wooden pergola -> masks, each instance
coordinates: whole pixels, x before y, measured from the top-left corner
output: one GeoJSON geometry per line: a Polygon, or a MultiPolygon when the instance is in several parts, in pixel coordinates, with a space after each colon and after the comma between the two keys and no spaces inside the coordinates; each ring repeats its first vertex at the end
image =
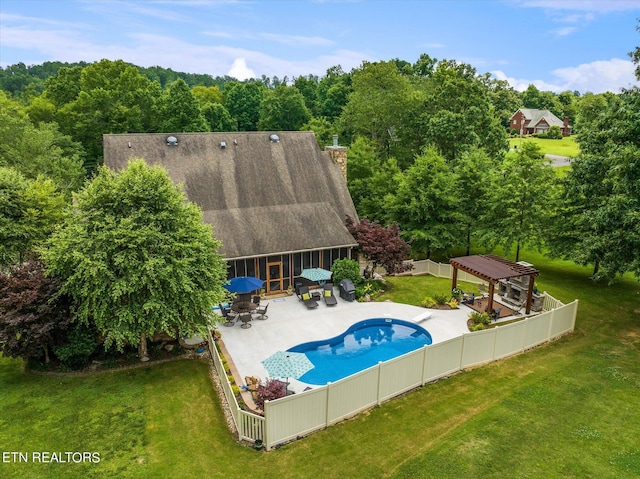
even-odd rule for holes
{"type": "Polygon", "coordinates": [[[474,255],[449,259],[453,268],[452,281],[452,289],[457,288],[457,278],[458,270],[464,271],[489,283],[489,291],[487,311],[493,311],[493,299],[495,286],[499,281],[521,276],[527,275],[531,277],[527,291],[526,304],[526,314],[530,314],[532,302],[534,281],[532,279],[539,275],[539,271],[527,264],[518,263],[493,255],[474,255]]]}

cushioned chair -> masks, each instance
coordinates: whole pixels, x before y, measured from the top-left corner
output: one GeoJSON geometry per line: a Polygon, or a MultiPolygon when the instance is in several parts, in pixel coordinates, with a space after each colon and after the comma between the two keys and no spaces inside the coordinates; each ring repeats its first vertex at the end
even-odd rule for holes
{"type": "Polygon", "coordinates": [[[260,303],[260,299],[261,299],[259,295],[254,295],[252,298],[252,302],[257,305],[261,304],[260,303]]]}
{"type": "Polygon", "coordinates": [[[334,294],[333,284],[331,283],[327,283],[324,285],[323,296],[326,305],[329,306],[333,306],[337,304],[337,300],[334,294]]]}
{"type": "Polygon", "coordinates": [[[317,308],[318,304],[318,302],[313,299],[310,294],[309,289],[307,286],[300,286],[299,290],[300,292],[300,300],[306,305],[308,309],[312,309],[317,308]]]}
{"type": "Polygon", "coordinates": [[[253,313],[258,315],[258,320],[264,320],[268,319],[268,316],[266,315],[269,304],[269,303],[266,304],[260,307],[258,307],[255,312],[253,313]]]}

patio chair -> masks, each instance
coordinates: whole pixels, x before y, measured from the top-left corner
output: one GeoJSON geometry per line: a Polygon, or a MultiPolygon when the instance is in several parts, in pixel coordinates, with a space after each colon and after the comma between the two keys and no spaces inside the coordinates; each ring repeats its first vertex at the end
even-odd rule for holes
{"type": "Polygon", "coordinates": [[[260,320],[265,320],[269,318],[266,314],[269,304],[270,303],[268,303],[261,307],[258,307],[254,313],[255,314],[259,315],[257,319],[260,320]]]}
{"type": "Polygon", "coordinates": [[[491,314],[491,319],[494,321],[496,321],[499,317],[502,310],[502,308],[497,308],[496,310],[495,308],[491,314]]]}
{"type": "Polygon", "coordinates": [[[318,304],[318,302],[313,299],[310,294],[308,286],[300,286],[299,290],[300,292],[300,300],[304,302],[308,309],[313,309],[317,308],[318,304]]]}
{"type": "Polygon", "coordinates": [[[228,308],[224,308],[221,303],[219,305],[221,314],[225,320],[224,325],[225,326],[229,327],[234,325],[237,314],[228,308]]]}
{"type": "Polygon", "coordinates": [[[334,294],[333,285],[332,283],[325,283],[324,288],[323,295],[325,303],[328,306],[333,306],[337,304],[337,300],[334,294]]]}
{"type": "Polygon", "coordinates": [[[261,299],[259,295],[254,295],[252,298],[252,302],[257,305],[259,305],[261,299]]]}
{"type": "Polygon", "coordinates": [[[242,323],[240,328],[246,329],[251,328],[251,326],[250,322],[252,319],[252,317],[250,313],[245,313],[240,315],[240,319],[242,323]]]}

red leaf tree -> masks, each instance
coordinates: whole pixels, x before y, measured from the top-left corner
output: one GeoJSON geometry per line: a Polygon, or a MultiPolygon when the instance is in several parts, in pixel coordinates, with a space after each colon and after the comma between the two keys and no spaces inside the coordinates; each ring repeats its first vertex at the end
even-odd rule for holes
{"type": "Polygon", "coordinates": [[[400,231],[398,226],[394,221],[390,226],[386,227],[382,225],[377,221],[371,222],[365,216],[357,225],[351,217],[347,216],[345,223],[348,229],[358,243],[361,254],[364,256],[367,262],[372,264],[372,274],[378,266],[382,266],[386,270],[388,274],[395,274],[413,269],[412,264],[405,264],[404,261],[409,258],[410,247],[400,236],[400,231]]]}
{"type": "Polygon", "coordinates": [[[45,276],[43,263],[38,260],[29,260],[5,272],[0,272],[0,353],[10,357],[21,357],[25,360],[32,358],[40,358],[44,355],[46,361],[49,361],[49,347],[54,345],[65,339],[67,329],[70,323],[70,301],[66,296],[56,297],[60,285],[57,280],[45,276]]]}

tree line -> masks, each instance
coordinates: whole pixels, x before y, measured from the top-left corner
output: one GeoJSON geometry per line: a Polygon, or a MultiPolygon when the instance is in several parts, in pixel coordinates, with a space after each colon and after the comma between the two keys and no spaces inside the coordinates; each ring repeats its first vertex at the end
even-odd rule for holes
{"type": "MultiPolygon", "coordinates": [[[[169,238],[160,239],[160,226],[181,229],[170,222],[168,210],[154,211],[151,204],[133,209],[148,195],[170,210],[185,201],[169,193],[169,179],[136,163],[124,173],[126,181],[101,167],[103,133],[210,131],[314,130],[320,146],[329,145],[335,132],[348,148],[347,183],[360,218],[398,231],[416,259],[480,246],[490,250],[500,246],[517,260],[522,247],[537,247],[551,255],[594,266],[594,279],[614,280],[617,275],[632,271],[640,277],[640,172],[638,122],[640,93],[636,87],[618,93],[592,94],[540,92],[532,85],[522,93],[462,62],[436,59],[424,54],[414,63],[398,60],[366,62],[349,72],[332,66],[322,78],[311,75],[291,79],[265,78],[245,81],[179,73],[159,67],[144,69],[116,59],[86,64],[47,63],[39,67],[12,66],[0,70],[0,190],[0,286],[10,288],[14,278],[40,278],[39,269],[47,269],[55,285],[33,286],[33,297],[54,287],[79,324],[92,327],[118,347],[127,342],[144,344],[144,337],[162,326],[193,331],[190,325],[204,322],[203,303],[220,297],[224,268],[217,256],[203,256],[202,244],[216,252],[216,241],[197,226],[201,221],[193,211],[174,213],[193,235],[193,255],[214,274],[210,276],[170,249],[169,238]],[[515,151],[508,150],[509,118],[520,107],[547,109],[572,123],[582,152],[565,176],[558,175],[535,144],[526,141],[515,151]],[[172,323],[162,323],[164,303],[180,309],[188,297],[174,280],[161,280],[168,264],[185,269],[180,284],[194,291],[193,274],[207,279],[206,294],[187,311],[169,312],[172,323]],[[118,329],[113,331],[114,312],[123,302],[131,307],[122,313],[118,329]],[[142,324],[135,321],[144,312],[149,321],[142,324]],[[34,274],[22,273],[20,267],[32,267],[34,274]],[[149,283],[142,272],[160,279],[149,283]]],[[[10,306],[0,305],[6,320],[10,306]]],[[[172,239],[187,245],[189,237],[172,239]]],[[[0,334],[1,344],[14,344],[0,334]]],[[[87,331],[73,331],[78,339],[87,331]]]]}

